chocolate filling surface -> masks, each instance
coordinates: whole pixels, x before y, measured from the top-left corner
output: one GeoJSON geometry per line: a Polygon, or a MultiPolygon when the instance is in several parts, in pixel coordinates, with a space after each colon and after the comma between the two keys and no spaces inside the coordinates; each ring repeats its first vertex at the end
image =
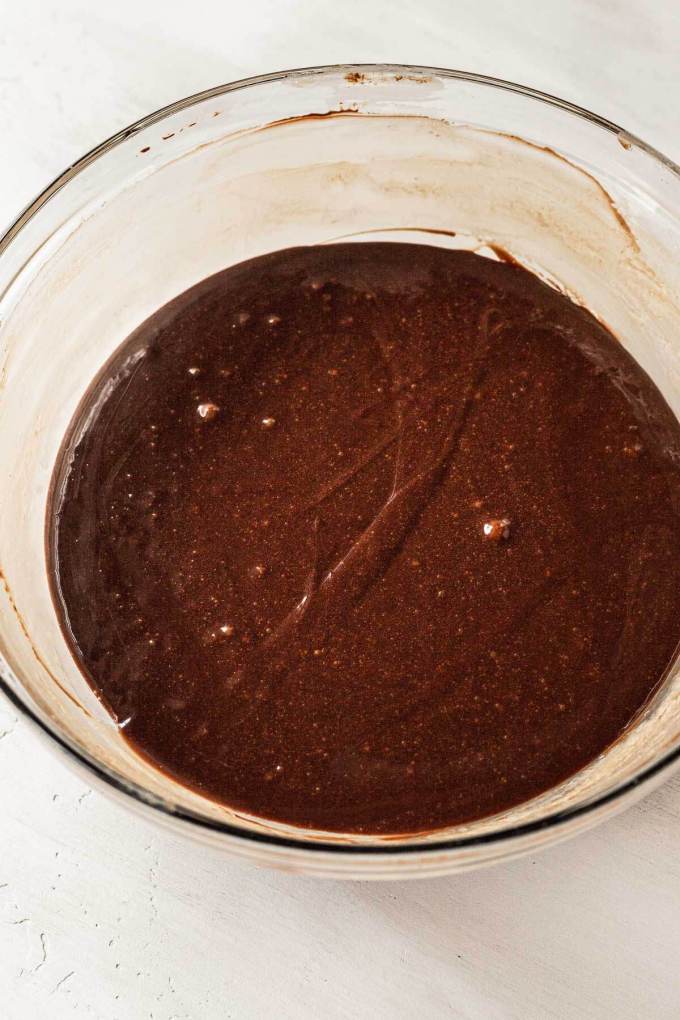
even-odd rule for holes
{"type": "Polygon", "coordinates": [[[661,680],[680,637],[680,427],[655,385],[595,317],[517,265],[431,246],[394,243],[348,243],[281,251],[234,266],[202,282],[150,317],[120,348],[92,386],[74,420],[56,469],[47,527],[53,587],[65,632],[86,675],[135,748],[184,784],[238,809],[301,826],[348,832],[393,833],[426,830],[495,813],[544,791],[587,764],[619,736],[661,680]]]}

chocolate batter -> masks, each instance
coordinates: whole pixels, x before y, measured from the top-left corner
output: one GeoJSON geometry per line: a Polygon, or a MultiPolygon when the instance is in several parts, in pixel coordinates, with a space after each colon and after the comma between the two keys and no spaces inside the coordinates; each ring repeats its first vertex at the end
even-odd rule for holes
{"type": "Polygon", "coordinates": [[[48,532],[55,595],[66,631],[85,673],[134,746],[180,781],[223,803],[263,816],[328,830],[386,833],[426,830],[491,814],[533,796],[580,769],[615,740],[658,685],[680,639],[680,426],[648,377],[593,316],[518,266],[467,253],[401,243],[350,243],[283,251],[244,263],[206,280],[150,317],[125,343],[95,382],[76,417],[56,472],[48,532]]]}

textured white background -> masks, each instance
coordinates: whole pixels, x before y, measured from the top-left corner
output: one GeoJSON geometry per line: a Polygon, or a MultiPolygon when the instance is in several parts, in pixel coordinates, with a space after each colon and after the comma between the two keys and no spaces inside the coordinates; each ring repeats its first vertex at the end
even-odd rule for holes
{"type": "MultiPolygon", "coordinates": [[[[21,722],[0,702],[0,1019],[92,1017],[98,1020],[208,1020],[266,1018],[401,1020],[405,1018],[660,1020],[680,1017],[680,779],[676,778],[636,808],[585,837],[517,863],[447,880],[386,885],[326,883],[252,870],[153,831],[75,780],[21,722]]],[[[241,76],[287,67],[339,61],[399,61],[468,68],[527,83],[598,110],[680,160],[680,5],[677,0],[364,0],[198,0],[186,1],[0,0],[0,223],[8,222],[47,181],[91,146],[136,118],[183,95],[241,76]]]]}

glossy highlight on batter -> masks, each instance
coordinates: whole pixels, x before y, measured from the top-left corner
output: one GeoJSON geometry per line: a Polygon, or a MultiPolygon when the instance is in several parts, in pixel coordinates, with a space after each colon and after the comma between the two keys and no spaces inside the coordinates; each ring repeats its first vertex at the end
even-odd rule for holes
{"type": "Polygon", "coordinates": [[[54,594],[65,633],[83,670],[132,745],[179,781],[221,802],[256,815],[323,830],[370,833],[418,832],[483,817],[528,799],[576,772],[617,739],[660,682],[680,639],[680,427],[657,388],[595,317],[517,265],[435,246],[384,242],[335,244],[276,252],[227,269],[197,285],[151,316],[119,349],[87,393],[61,450],[48,517],[48,548],[54,594]]]}

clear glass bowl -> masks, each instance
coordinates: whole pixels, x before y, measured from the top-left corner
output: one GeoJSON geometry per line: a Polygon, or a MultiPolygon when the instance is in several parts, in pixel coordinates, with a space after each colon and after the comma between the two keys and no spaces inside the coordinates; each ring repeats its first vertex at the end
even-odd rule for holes
{"type": "Polygon", "coordinates": [[[493,253],[496,244],[570,294],[604,320],[656,382],[675,411],[680,414],[680,173],[671,162],[613,124],[552,97],[502,81],[454,71],[396,66],[350,66],[283,72],[220,87],[174,104],[138,122],[85,156],[47,188],[14,223],[0,243],[0,634],[2,690],[87,779],[168,827],[260,864],[333,877],[388,878],[442,874],[492,862],[556,842],[609,816],[661,781],[678,763],[680,752],[680,678],[675,662],[655,697],[619,742],[575,777],[536,799],[494,817],[416,837],[360,837],[299,830],[223,808],[175,783],[132,752],[85,682],[61,634],[47,584],[44,525],[51,472],[62,437],[87,385],[118,344],[152,311],[202,278],[242,259],[287,246],[353,237],[415,240],[493,253]]]}

